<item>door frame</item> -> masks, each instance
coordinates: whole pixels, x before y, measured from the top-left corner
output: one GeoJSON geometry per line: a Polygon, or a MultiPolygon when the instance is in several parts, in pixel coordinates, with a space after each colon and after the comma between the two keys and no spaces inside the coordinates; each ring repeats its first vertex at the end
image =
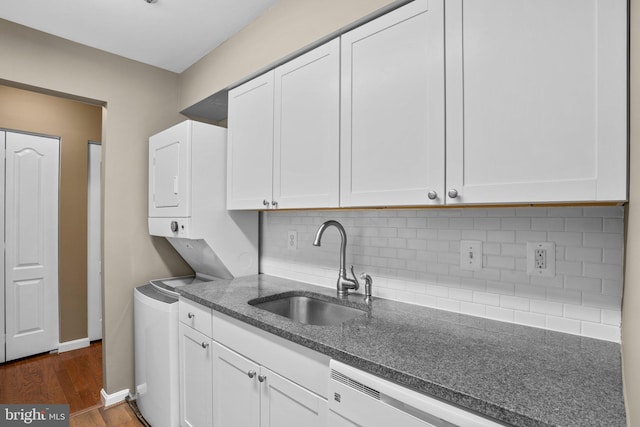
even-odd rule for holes
{"type": "Polygon", "coordinates": [[[102,306],[102,288],[101,247],[102,243],[101,228],[102,219],[101,210],[101,175],[102,157],[101,142],[93,141],[88,141],[88,191],[87,214],[87,334],[90,341],[101,340],[103,335],[102,330],[103,313],[102,306]],[[99,147],[96,151],[95,147],[99,147]]]}

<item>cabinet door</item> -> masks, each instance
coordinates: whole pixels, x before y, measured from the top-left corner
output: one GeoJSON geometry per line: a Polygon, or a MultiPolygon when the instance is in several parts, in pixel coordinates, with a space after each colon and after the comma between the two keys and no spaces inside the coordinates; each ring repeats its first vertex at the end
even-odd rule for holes
{"type": "Polygon", "coordinates": [[[325,427],[327,418],[327,401],[319,396],[278,375],[262,366],[261,371],[264,380],[261,386],[261,427],[296,427],[300,426],[311,427],[325,427]]]}
{"type": "Polygon", "coordinates": [[[212,351],[210,338],[196,331],[181,322],[179,326],[180,348],[180,417],[182,426],[197,427],[212,425],[212,384],[212,351]]]}
{"type": "Polygon", "coordinates": [[[272,203],[272,173],[274,102],[273,84],[274,72],[271,71],[229,91],[228,105],[227,196],[227,209],[263,209],[267,207],[264,202],[272,203]]]}
{"type": "Polygon", "coordinates": [[[351,31],[342,36],[341,67],[342,100],[341,109],[341,186],[340,202],[342,206],[426,205],[443,203],[444,179],[444,109],[444,21],[442,0],[417,0],[351,31]]]}
{"type": "Polygon", "coordinates": [[[339,144],[340,86],[339,82],[340,48],[339,39],[335,39],[275,69],[275,98],[273,194],[278,208],[296,208],[337,207],[339,203],[339,144]]]}
{"type": "Polygon", "coordinates": [[[627,153],[626,116],[626,57],[627,41],[626,0],[446,0],[447,160],[447,187],[457,191],[458,198],[447,198],[447,203],[545,202],[626,200],[627,153]]]}
{"type": "Polygon", "coordinates": [[[190,215],[190,200],[191,176],[190,172],[191,138],[190,126],[189,122],[184,122],[149,138],[149,217],[186,217],[190,215]]]}
{"type": "Polygon", "coordinates": [[[214,379],[213,390],[213,401],[214,423],[215,427],[233,427],[237,426],[250,427],[258,427],[260,422],[260,383],[258,379],[261,370],[258,365],[235,352],[213,341],[213,351],[214,355],[213,364],[214,379]]]}

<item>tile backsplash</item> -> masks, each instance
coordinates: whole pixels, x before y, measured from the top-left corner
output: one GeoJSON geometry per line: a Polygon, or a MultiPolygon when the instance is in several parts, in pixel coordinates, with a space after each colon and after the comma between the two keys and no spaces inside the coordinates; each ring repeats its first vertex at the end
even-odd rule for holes
{"type": "Polygon", "coordinates": [[[353,263],[357,275],[364,270],[373,277],[373,295],[380,297],[488,318],[613,341],[620,342],[621,305],[623,286],[624,206],[597,207],[536,207],[393,210],[285,211],[264,212],[262,216],[261,245],[261,272],[334,288],[338,273],[340,241],[338,231],[331,227],[324,232],[321,248],[311,244],[318,226],[327,219],[336,219],[347,231],[347,268],[353,263]],[[527,274],[527,242],[555,242],[555,277],[535,277],[527,274]],[[480,272],[460,269],[460,240],[482,241],[483,260],[480,272]],[[297,232],[297,249],[289,248],[289,231],[297,232]]]}

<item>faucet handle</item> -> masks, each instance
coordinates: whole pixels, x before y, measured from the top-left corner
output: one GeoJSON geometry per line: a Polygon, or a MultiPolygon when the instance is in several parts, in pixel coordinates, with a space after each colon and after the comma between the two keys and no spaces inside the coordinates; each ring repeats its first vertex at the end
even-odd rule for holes
{"type": "Polygon", "coordinates": [[[351,265],[350,269],[355,285],[353,289],[354,291],[359,289],[360,284],[354,272],[354,267],[355,266],[351,265]]]}

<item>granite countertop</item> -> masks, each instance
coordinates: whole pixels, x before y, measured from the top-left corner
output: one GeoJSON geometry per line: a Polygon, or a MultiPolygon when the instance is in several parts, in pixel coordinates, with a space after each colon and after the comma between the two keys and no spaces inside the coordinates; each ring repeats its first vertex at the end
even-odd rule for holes
{"type": "MultiPolygon", "coordinates": [[[[187,285],[175,289],[184,297],[291,341],[363,370],[511,425],[522,426],[626,426],[622,386],[620,348],[619,344],[459,314],[376,298],[365,315],[336,326],[317,326],[301,324],[247,304],[251,300],[289,291],[312,292],[334,298],[336,290],[266,275],[258,275],[234,279],[187,285]]],[[[361,294],[351,294],[346,304],[365,306],[361,294]]]]}

